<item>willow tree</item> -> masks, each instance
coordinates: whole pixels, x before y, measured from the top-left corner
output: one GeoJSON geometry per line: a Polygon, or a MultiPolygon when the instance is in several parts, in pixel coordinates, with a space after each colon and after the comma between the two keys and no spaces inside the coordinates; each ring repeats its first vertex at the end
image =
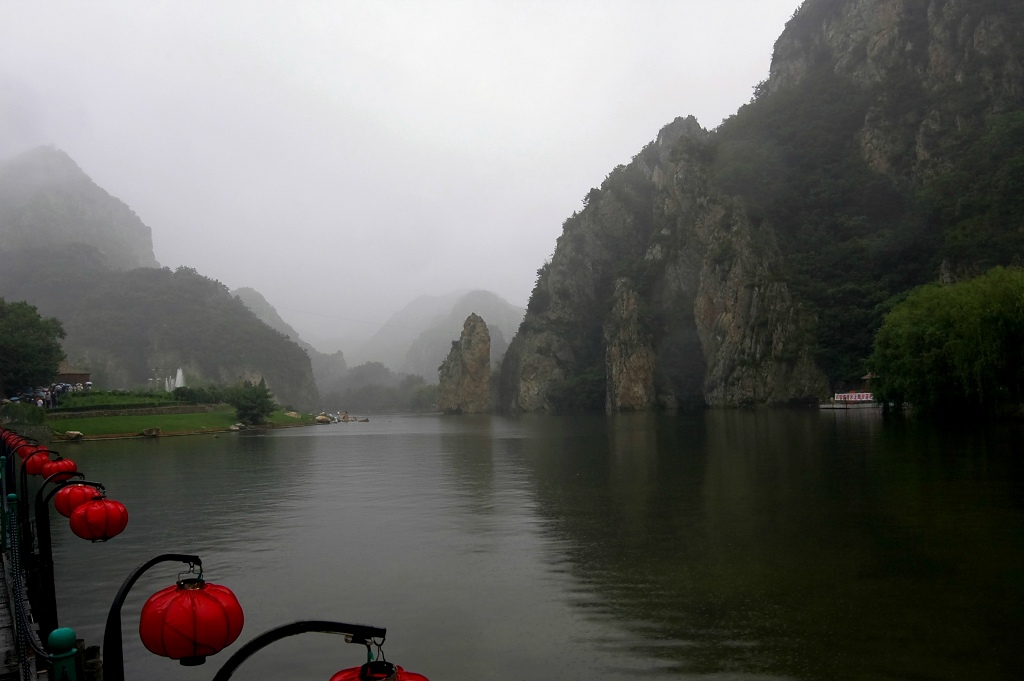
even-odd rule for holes
{"type": "Polygon", "coordinates": [[[952,409],[989,411],[1021,402],[1024,373],[1024,270],[998,267],[979,277],[952,285],[930,284],[916,288],[887,314],[876,336],[870,366],[877,377],[873,385],[878,400],[898,404],[909,403],[924,411],[946,411],[952,409]]]}

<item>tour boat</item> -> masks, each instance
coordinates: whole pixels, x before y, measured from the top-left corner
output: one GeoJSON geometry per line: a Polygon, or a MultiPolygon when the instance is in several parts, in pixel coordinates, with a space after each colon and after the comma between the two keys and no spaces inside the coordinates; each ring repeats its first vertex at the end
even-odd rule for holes
{"type": "Polygon", "coordinates": [[[852,392],[837,393],[827,402],[823,402],[819,405],[821,409],[853,409],[876,408],[880,406],[875,400],[873,394],[869,392],[852,392]]]}

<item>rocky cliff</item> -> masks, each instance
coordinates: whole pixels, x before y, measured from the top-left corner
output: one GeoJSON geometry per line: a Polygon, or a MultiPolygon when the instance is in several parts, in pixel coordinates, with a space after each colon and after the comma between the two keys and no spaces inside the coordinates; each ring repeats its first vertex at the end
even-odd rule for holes
{"type": "Polygon", "coordinates": [[[502,364],[498,407],[514,412],[604,408],[610,411],[698,405],[725,406],[814,402],[832,389],[859,382],[872,337],[888,305],[909,287],[936,277],[941,268],[974,270],[1024,255],[1024,211],[1017,210],[1021,179],[1017,139],[1024,140],[1022,45],[1024,3],[947,0],[809,0],[800,7],[777,42],[769,78],[755,88],[755,98],[713,132],[704,130],[693,117],[674,120],[627,165],[615,168],[564,225],[551,260],[540,269],[524,320],[502,364]],[[984,177],[973,204],[949,205],[950,187],[965,187],[956,171],[970,166],[969,181],[984,177]]]}
{"type": "Polygon", "coordinates": [[[827,381],[808,356],[806,330],[815,320],[792,301],[785,282],[774,276],[780,258],[768,235],[752,228],[740,201],[710,191],[708,169],[698,156],[684,151],[679,140],[686,138],[699,145],[709,136],[693,118],[675,120],[628,166],[615,169],[599,190],[591,191],[585,209],[568,220],[550,263],[541,270],[522,326],[510,347],[502,372],[502,408],[527,411],[592,408],[596,402],[613,411],[709,404],[730,405],[812,400],[828,391],[827,381]]]}
{"type": "Polygon", "coordinates": [[[437,405],[444,413],[483,413],[491,410],[490,389],[490,337],[487,325],[479,315],[473,313],[466,319],[459,341],[452,341],[450,353],[439,368],[439,382],[437,394],[437,405]]]}
{"type": "Polygon", "coordinates": [[[603,333],[606,352],[606,412],[646,410],[656,405],[656,394],[654,388],[655,354],[644,311],[645,305],[630,279],[620,278],[615,283],[612,305],[604,324],[603,333]]]}
{"type": "Polygon", "coordinates": [[[864,157],[876,171],[909,180],[923,172],[935,172],[931,165],[949,163],[950,145],[960,141],[958,133],[966,127],[980,127],[994,114],[1019,109],[1024,86],[1024,6],[1020,2],[997,0],[831,0],[803,3],[776,43],[768,81],[761,86],[772,93],[795,87],[821,70],[849,79],[874,92],[857,136],[864,157]]]}

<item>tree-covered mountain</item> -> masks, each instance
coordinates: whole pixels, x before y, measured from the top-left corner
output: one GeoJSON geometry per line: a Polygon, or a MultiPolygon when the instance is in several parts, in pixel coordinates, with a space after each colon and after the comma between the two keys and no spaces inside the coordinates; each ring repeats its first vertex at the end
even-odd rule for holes
{"type": "Polygon", "coordinates": [[[188,384],[233,384],[244,380],[265,381],[280,402],[301,407],[314,407],[318,399],[309,360],[302,348],[264,323],[222,285],[187,268],[159,269],[153,254],[150,231],[126,205],[96,185],[64,152],[43,146],[0,164],[0,296],[9,302],[26,301],[47,317],[59,319],[67,333],[63,348],[73,363],[92,372],[94,384],[108,388],[136,388],[183,368],[188,384]]]}
{"type": "Polygon", "coordinates": [[[59,247],[76,244],[94,247],[101,254],[109,267],[117,269],[159,266],[153,254],[151,231],[128,206],[99,187],[84,173],[66,153],[51,147],[39,147],[0,163],[0,247],[8,250],[59,247]]]}
{"type": "Polygon", "coordinates": [[[348,369],[344,355],[340,350],[330,354],[320,352],[301,338],[296,330],[283,320],[275,308],[255,289],[243,287],[231,292],[238,298],[266,324],[292,340],[305,350],[310,360],[314,379],[320,394],[324,395],[341,390],[344,379],[348,369]]]}
{"type": "Polygon", "coordinates": [[[565,223],[552,260],[540,269],[527,313],[502,366],[501,407],[511,410],[602,408],[612,411],[696,404],[727,405],[813,401],[835,388],[858,385],[883,315],[913,286],[938,278],[955,279],[1021,260],[1024,248],[1024,4],[987,0],[806,0],[776,42],[769,78],[756,87],[754,99],[712,132],[702,129],[693,118],[673,121],[627,165],[616,168],[565,223]]]}
{"type": "Polygon", "coordinates": [[[60,318],[66,332],[64,349],[72,363],[92,372],[94,384],[107,388],[138,388],[183,368],[187,384],[195,386],[207,384],[232,385],[248,379],[256,384],[263,378],[279,402],[301,408],[313,408],[319,399],[308,357],[300,346],[264,323],[223,285],[188,268],[139,268],[125,271],[105,269],[102,257],[88,246],[24,251],[0,250],[0,295],[9,300],[27,300],[45,315],[60,318]]]}

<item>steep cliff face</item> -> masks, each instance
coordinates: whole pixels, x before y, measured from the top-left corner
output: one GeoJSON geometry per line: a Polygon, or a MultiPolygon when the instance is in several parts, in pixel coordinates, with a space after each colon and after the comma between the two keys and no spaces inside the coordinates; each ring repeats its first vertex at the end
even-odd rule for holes
{"type": "Polygon", "coordinates": [[[1024,101],[1021,58],[1024,4],[979,0],[807,0],[777,42],[769,79],[757,87],[755,99],[711,133],[691,118],[675,120],[627,165],[618,167],[586,197],[584,208],[565,222],[551,261],[542,266],[524,319],[501,368],[499,407],[513,412],[604,408],[609,411],[693,405],[727,406],[813,402],[835,388],[859,381],[875,330],[888,304],[907,288],[938,276],[939,268],[973,270],[1024,255],[1014,213],[990,228],[964,212],[964,206],[993,221],[985,203],[995,187],[1011,206],[1020,183],[1017,157],[1003,153],[996,170],[986,167],[991,149],[1016,148],[1024,123],[1014,117],[1024,101]],[[978,172],[997,178],[972,196],[972,204],[943,201],[958,184],[951,176],[969,149],[981,149],[974,156],[978,172]]]}
{"type": "Polygon", "coordinates": [[[772,232],[755,230],[742,211],[735,210],[732,217],[733,223],[726,230],[716,229],[710,243],[711,258],[705,258],[701,268],[700,285],[693,304],[696,326],[707,364],[704,392],[706,400],[710,405],[745,405],[812,400],[828,390],[824,377],[814,362],[811,328],[815,320],[795,304],[786,284],[779,279],[779,253],[771,242],[772,232]]]}
{"type": "Polygon", "coordinates": [[[439,382],[437,394],[437,407],[446,413],[483,413],[491,410],[490,389],[490,337],[487,325],[479,315],[473,313],[466,319],[459,341],[453,341],[450,353],[439,368],[439,382]]]}
{"type": "Polygon", "coordinates": [[[859,139],[865,158],[875,170],[907,180],[915,174],[932,170],[929,166],[945,161],[946,146],[966,127],[983,125],[987,116],[1018,108],[1024,89],[1024,4],[995,0],[830,0],[804,3],[777,42],[766,89],[774,93],[796,85],[822,68],[874,90],[876,96],[868,108],[859,139]]]}
{"type": "Polygon", "coordinates": [[[707,165],[699,157],[709,135],[692,117],[673,121],[629,166],[615,169],[599,190],[591,191],[585,209],[568,220],[551,261],[541,270],[524,321],[507,354],[502,369],[501,408],[515,412],[603,407],[611,411],[702,405],[731,405],[814,400],[827,391],[827,382],[805,349],[806,331],[814,322],[790,297],[785,283],[775,276],[779,257],[768,234],[751,228],[740,202],[710,191],[707,165]]]}
{"type": "Polygon", "coordinates": [[[616,280],[611,309],[605,321],[603,333],[606,352],[606,412],[647,410],[656,404],[656,394],[654,388],[655,355],[651,336],[647,328],[644,304],[630,280],[626,278],[616,280]]]}

